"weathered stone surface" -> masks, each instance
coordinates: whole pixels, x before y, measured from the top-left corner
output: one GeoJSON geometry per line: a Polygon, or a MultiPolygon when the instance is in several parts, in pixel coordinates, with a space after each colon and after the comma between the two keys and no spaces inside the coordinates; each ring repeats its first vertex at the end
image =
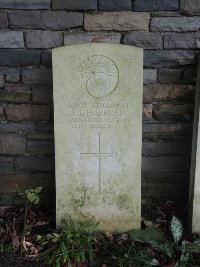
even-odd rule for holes
{"type": "Polygon", "coordinates": [[[0,154],[22,154],[26,152],[26,137],[23,135],[15,134],[11,134],[5,133],[7,134],[0,134],[0,154]]]}
{"type": "Polygon", "coordinates": [[[5,82],[4,79],[4,70],[2,69],[0,69],[0,87],[4,87],[5,82]]]}
{"type": "Polygon", "coordinates": [[[29,102],[30,98],[30,93],[28,92],[18,92],[12,91],[0,90],[0,101],[3,102],[12,102],[21,103],[25,103],[29,102]]]}
{"type": "Polygon", "coordinates": [[[181,49],[179,48],[186,49],[193,49],[200,48],[200,34],[198,33],[172,33],[168,34],[165,34],[164,37],[164,48],[169,49],[181,49]]]}
{"type": "MultiPolygon", "coordinates": [[[[5,193],[12,192],[16,192],[16,184],[25,189],[35,188],[39,186],[41,186],[45,188],[54,186],[54,179],[53,175],[49,174],[26,174],[28,175],[22,174],[15,174],[13,175],[1,175],[0,178],[0,192],[7,192],[5,193]]],[[[10,202],[12,203],[11,205],[14,203],[10,202]]]]}
{"type": "Polygon", "coordinates": [[[31,92],[31,87],[29,85],[15,84],[6,84],[5,86],[5,90],[7,91],[22,92],[31,92]]]}
{"type": "Polygon", "coordinates": [[[70,12],[62,11],[58,12],[52,11],[43,12],[39,11],[11,11],[9,12],[10,16],[10,27],[13,28],[38,29],[46,29],[59,30],[63,30],[71,28],[83,26],[83,15],[82,13],[74,12],[70,12]]]}
{"type": "Polygon", "coordinates": [[[200,27],[200,21],[199,17],[153,17],[151,21],[150,29],[153,31],[168,31],[183,32],[194,31],[198,31],[200,27]]]}
{"type": "Polygon", "coordinates": [[[152,201],[160,201],[160,199],[166,200],[167,201],[169,199],[173,201],[178,201],[182,203],[185,203],[189,200],[187,199],[188,193],[188,173],[180,172],[182,173],[165,173],[167,172],[155,173],[156,172],[151,173],[147,172],[149,173],[146,173],[146,179],[143,184],[143,194],[145,194],[147,198],[150,198],[154,200],[152,201]],[[156,183],[156,188],[155,186],[156,183]]]}
{"type": "Polygon", "coordinates": [[[52,5],[53,9],[60,9],[77,10],[93,10],[97,9],[97,0],[83,0],[85,1],[79,0],[66,0],[68,1],[60,0],[52,0],[52,5]]]}
{"type": "Polygon", "coordinates": [[[21,74],[20,70],[15,68],[15,69],[8,68],[7,70],[6,68],[6,82],[12,82],[14,83],[19,82],[20,78],[20,74],[21,74]]]}
{"type": "Polygon", "coordinates": [[[6,123],[2,123],[0,128],[0,132],[3,133],[28,133],[35,132],[34,125],[34,123],[16,123],[8,122],[6,123]]]}
{"type": "Polygon", "coordinates": [[[5,109],[6,119],[9,121],[25,121],[23,122],[30,121],[49,121],[50,119],[50,110],[49,106],[45,105],[34,105],[24,104],[20,105],[8,104],[5,109]]]}
{"type": "Polygon", "coordinates": [[[129,31],[129,30],[136,31],[142,30],[146,32],[149,28],[150,15],[149,13],[139,12],[141,13],[133,12],[102,12],[104,13],[90,14],[85,14],[84,24],[84,28],[87,30],[95,31],[106,30],[129,31]]]}
{"type": "Polygon", "coordinates": [[[182,69],[182,82],[186,84],[196,84],[197,78],[197,68],[194,64],[194,66],[189,66],[182,69]]]}
{"type": "Polygon", "coordinates": [[[31,140],[27,141],[27,151],[29,154],[42,155],[50,155],[54,154],[54,142],[52,141],[38,141],[31,140]]]}
{"type": "Polygon", "coordinates": [[[196,67],[190,67],[190,66],[185,68],[179,69],[181,68],[176,69],[172,69],[164,68],[158,70],[158,79],[159,83],[174,84],[190,84],[196,81],[196,67]]]}
{"type": "Polygon", "coordinates": [[[75,219],[80,220],[94,216],[96,220],[100,220],[99,229],[103,231],[114,231],[121,232],[140,227],[140,186],[141,167],[140,162],[141,149],[142,93],[142,77],[143,67],[142,50],[136,47],[108,44],[85,44],[54,49],[53,54],[54,85],[55,133],[56,163],[57,213],[57,222],[59,223],[61,218],[71,214],[75,219]],[[84,217],[77,212],[78,204],[86,192],[87,200],[82,202],[81,213],[84,217]],[[65,158],[65,164],[62,163],[65,158]]]}
{"type": "Polygon", "coordinates": [[[123,10],[131,10],[132,8],[132,0],[122,0],[124,1],[118,0],[99,0],[99,10],[120,10],[118,11],[123,10]]]}
{"type": "Polygon", "coordinates": [[[46,133],[40,134],[42,133],[30,133],[32,134],[28,134],[27,137],[28,140],[37,141],[45,141],[54,140],[54,135],[52,134],[46,133]]]}
{"type": "Polygon", "coordinates": [[[191,151],[191,146],[188,141],[187,143],[185,140],[181,141],[173,141],[175,140],[168,142],[143,142],[142,151],[142,155],[145,156],[168,156],[174,155],[178,156],[188,156],[191,151]]]}
{"type": "Polygon", "coordinates": [[[144,84],[151,84],[156,82],[157,80],[157,70],[155,69],[144,69],[144,74],[143,72],[144,78],[144,84]]]}
{"type": "Polygon", "coordinates": [[[52,87],[48,87],[48,86],[43,87],[39,86],[39,87],[34,86],[33,88],[32,86],[32,101],[38,103],[52,103],[53,101],[53,91],[52,87]]]}
{"type": "Polygon", "coordinates": [[[194,109],[194,105],[192,104],[184,104],[180,105],[168,104],[157,104],[159,105],[154,105],[153,110],[153,116],[156,120],[168,122],[172,122],[176,121],[181,122],[185,122],[192,121],[193,117],[194,109]]]}
{"type": "Polygon", "coordinates": [[[0,8],[11,9],[49,9],[50,5],[50,0],[1,0],[0,3],[0,8]]]}
{"type": "Polygon", "coordinates": [[[61,46],[62,40],[62,34],[61,32],[43,31],[30,31],[26,33],[26,43],[28,48],[51,48],[61,46]]]}
{"type": "Polygon", "coordinates": [[[52,55],[51,51],[44,51],[42,54],[42,65],[49,66],[47,67],[52,67],[52,55]]]}
{"type": "Polygon", "coordinates": [[[196,60],[196,53],[195,51],[175,50],[168,51],[166,50],[160,50],[158,51],[154,50],[144,51],[144,66],[149,67],[153,67],[172,66],[187,65],[191,64],[195,64],[196,60]]]}
{"type": "Polygon", "coordinates": [[[22,48],[24,47],[24,43],[23,34],[21,31],[0,31],[0,49],[3,48],[22,48]]]}
{"type": "Polygon", "coordinates": [[[158,70],[158,82],[161,83],[165,83],[163,84],[167,83],[171,84],[172,83],[179,84],[180,80],[181,82],[182,76],[182,70],[180,69],[173,69],[163,68],[158,70]]]}
{"type": "Polygon", "coordinates": [[[153,11],[155,12],[151,12],[151,16],[154,17],[180,17],[180,11],[153,11]]]}
{"type": "Polygon", "coordinates": [[[183,183],[187,186],[189,181],[188,180],[188,174],[187,172],[175,173],[169,172],[171,173],[162,173],[164,172],[158,173],[152,172],[147,172],[144,180],[149,183],[160,182],[158,181],[165,183],[169,183],[173,184],[173,182],[176,183],[183,183]]]}
{"type": "Polygon", "coordinates": [[[8,19],[7,12],[5,11],[0,11],[0,29],[4,29],[8,27],[9,24],[8,19]]]}
{"type": "Polygon", "coordinates": [[[170,101],[174,100],[178,101],[182,101],[185,100],[186,102],[194,99],[195,91],[195,86],[189,85],[170,85],[162,84],[164,85],[156,84],[152,84],[150,85],[145,85],[143,90],[144,94],[143,99],[144,103],[145,103],[166,102],[170,100],[170,101]]]}
{"type": "Polygon", "coordinates": [[[75,32],[71,33],[65,33],[64,38],[64,44],[66,45],[70,45],[84,43],[88,43],[92,42],[97,43],[109,43],[120,44],[121,39],[121,35],[120,33],[112,32],[75,32]]]}
{"type": "Polygon", "coordinates": [[[52,84],[52,69],[43,67],[27,67],[22,69],[22,80],[24,84],[52,84]]]}
{"type": "Polygon", "coordinates": [[[124,36],[123,43],[126,44],[133,45],[147,49],[162,49],[163,45],[162,34],[158,33],[144,32],[129,32],[131,33],[126,33],[124,36]]]}
{"type": "Polygon", "coordinates": [[[54,126],[53,124],[41,123],[37,123],[36,127],[37,133],[46,133],[44,134],[48,133],[49,134],[54,133],[54,126]]]}
{"type": "Polygon", "coordinates": [[[193,130],[192,152],[191,162],[190,179],[190,186],[189,207],[189,220],[192,232],[199,232],[200,234],[200,205],[199,207],[200,201],[200,137],[199,139],[200,133],[200,120],[199,122],[200,115],[199,117],[200,111],[200,66],[199,68],[200,62],[200,56],[198,56],[198,65],[197,82],[196,93],[195,112],[193,130]]]}
{"type": "Polygon", "coordinates": [[[178,123],[174,124],[165,123],[163,124],[156,123],[152,124],[143,124],[143,139],[146,140],[163,140],[182,139],[191,138],[192,129],[192,125],[187,123],[188,124],[182,124],[178,123]]]}
{"type": "Polygon", "coordinates": [[[139,11],[146,11],[163,10],[177,10],[179,7],[179,1],[177,0],[142,0],[135,0],[134,5],[134,10],[139,11]]]}
{"type": "Polygon", "coordinates": [[[4,113],[4,109],[3,105],[0,105],[0,121],[6,120],[5,119],[4,113]]]}
{"type": "Polygon", "coordinates": [[[15,168],[17,172],[27,172],[44,171],[50,171],[54,169],[54,161],[52,158],[40,156],[20,156],[16,158],[15,168]]]}
{"type": "Polygon", "coordinates": [[[180,3],[181,12],[185,14],[194,15],[200,15],[200,4],[199,0],[191,0],[189,1],[185,0],[181,0],[180,3]]]}
{"type": "Polygon", "coordinates": [[[39,65],[40,63],[40,52],[36,51],[20,50],[13,50],[1,49],[0,52],[0,65],[3,66],[20,66],[35,65],[39,65]]]}
{"type": "Polygon", "coordinates": [[[5,157],[0,157],[0,174],[10,174],[14,173],[14,161],[12,157],[11,157],[3,156],[5,157]]]}
{"type": "Polygon", "coordinates": [[[189,157],[177,156],[162,156],[158,157],[142,157],[142,170],[148,172],[184,172],[189,171],[190,166],[189,165],[189,157]]]}
{"type": "Polygon", "coordinates": [[[152,113],[153,105],[151,104],[147,104],[143,105],[143,121],[151,121],[152,119],[152,113]]]}

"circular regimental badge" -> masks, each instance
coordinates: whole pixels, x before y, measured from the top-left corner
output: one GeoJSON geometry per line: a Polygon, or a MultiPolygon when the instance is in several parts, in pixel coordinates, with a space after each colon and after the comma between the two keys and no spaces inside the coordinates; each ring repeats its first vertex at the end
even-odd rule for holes
{"type": "Polygon", "coordinates": [[[80,64],[79,69],[81,74],[81,78],[85,81],[86,85],[86,89],[89,95],[98,98],[104,97],[112,93],[117,87],[119,79],[119,75],[117,67],[115,63],[109,58],[105,56],[99,55],[94,55],[85,59],[81,65],[80,64]]]}

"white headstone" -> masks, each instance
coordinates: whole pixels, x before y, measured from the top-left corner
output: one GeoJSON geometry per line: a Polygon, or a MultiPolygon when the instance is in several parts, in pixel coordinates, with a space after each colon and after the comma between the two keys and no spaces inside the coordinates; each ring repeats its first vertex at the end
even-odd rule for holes
{"type": "Polygon", "coordinates": [[[193,137],[192,152],[191,165],[190,186],[189,212],[189,219],[192,231],[193,232],[200,232],[200,120],[199,122],[200,114],[200,55],[199,57],[199,64],[197,77],[197,81],[195,107],[194,125],[193,130],[193,137]]]}
{"type": "Polygon", "coordinates": [[[99,230],[121,232],[140,227],[141,215],[141,160],[142,124],[143,49],[128,46],[105,44],[85,44],[83,45],[74,45],[53,49],[53,72],[54,94],[55,151],[56,161],[56,188],[57,210],[57,223],[60,224],[61,219],[67,219],[69,215],[76,220],[81,221],[94,217],[96,221],[100,221],[99,230]]]}

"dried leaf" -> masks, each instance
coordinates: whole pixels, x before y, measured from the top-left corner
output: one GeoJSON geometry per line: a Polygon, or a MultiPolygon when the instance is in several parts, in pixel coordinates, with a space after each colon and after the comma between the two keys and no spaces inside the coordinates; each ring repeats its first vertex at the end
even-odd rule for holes
{"type": "Polygon", "coordinates": [[[19,239],[17,235],[13,235],[12,238],[12,243],[14,250],[18,250],[20,246],[20,244],[19,239]]]}
{"type": "Polygon", "coordinates": [[[40,220],[34,224],[34,227],[47,225],[50,223],[47,221],[42,221],[40,220]]]}

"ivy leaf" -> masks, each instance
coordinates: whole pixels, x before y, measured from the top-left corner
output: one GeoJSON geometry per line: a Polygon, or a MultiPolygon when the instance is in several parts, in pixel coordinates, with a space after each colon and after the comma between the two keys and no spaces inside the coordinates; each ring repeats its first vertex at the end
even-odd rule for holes
{"type": "Polygon", "coordinates": [[[174,240],[176,244],[180,242],[179,241],[182,239],[183,233],[183,228],[182,224],[180,220],[174,216],[173,217],[171,223],[171,230],[174,240]]]}

